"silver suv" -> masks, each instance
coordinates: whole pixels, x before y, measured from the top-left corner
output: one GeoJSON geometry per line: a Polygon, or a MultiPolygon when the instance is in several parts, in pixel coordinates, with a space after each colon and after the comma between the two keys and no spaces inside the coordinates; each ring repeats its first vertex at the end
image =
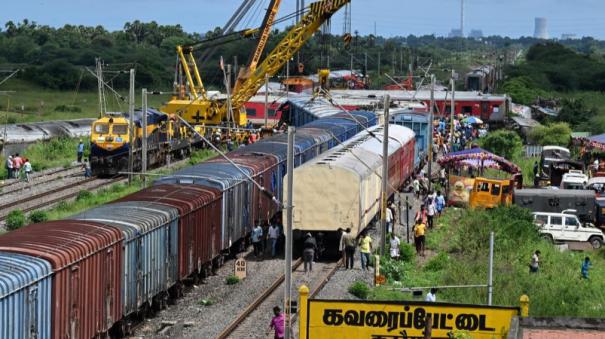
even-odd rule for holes
{"type": "Polygon", "coordinates": [[[534,223],[540,228],[539,230],[544,238],[552,242],[589,242],[594,249],[599,249],[603,244],[605,237],[604,233],[589,223],[582,224],[574,213],[568,209],[560,213],[536,212],[532,213],[534,217],[534,223]]]}

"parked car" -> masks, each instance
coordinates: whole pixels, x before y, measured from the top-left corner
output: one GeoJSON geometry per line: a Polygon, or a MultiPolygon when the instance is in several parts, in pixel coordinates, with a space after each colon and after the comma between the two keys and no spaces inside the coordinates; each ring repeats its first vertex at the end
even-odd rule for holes
{"type": "Polygon", "coordinates": [[[588,176],[580,170],[569,170],[567,173],[563,174],[560,186],[561,189],[581,189],[579,190],[585,189],[588,182],[588,176]]]}
{"type": "Polygon", "coordinates": [[[586,223],[582,224],[576,215],[574,214],[575,210],[564,210],[563,213],[537,212],[532,213],[534,217],[535,224],[540,227],[540,232],[545,239],[554,242],[589,242],[594,249],[598,249],[602,246],[605,236],[602,231],[598,229],[591,223],[586,223]]]}

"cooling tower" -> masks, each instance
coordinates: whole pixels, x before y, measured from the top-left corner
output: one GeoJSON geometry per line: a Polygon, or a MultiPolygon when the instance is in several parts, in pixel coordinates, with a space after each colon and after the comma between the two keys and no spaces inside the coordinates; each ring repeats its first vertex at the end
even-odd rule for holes
{"type": "Polygon", "coordinates": [[[535,19],[535,27],[534,38],[543,39],[548,39],[547,23],[547,19],[543,17],[538,17],[536,18],[535,19]]]}

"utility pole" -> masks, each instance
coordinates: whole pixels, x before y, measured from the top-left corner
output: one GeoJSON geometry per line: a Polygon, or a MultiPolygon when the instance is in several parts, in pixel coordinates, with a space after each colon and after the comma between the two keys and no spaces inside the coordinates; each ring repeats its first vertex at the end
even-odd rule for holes
{"type": "Polygon", "coordinates": [[[141,169],[143,184],[143,186],[146,186],[147,158],[147,137],[148,139],[147,126],[148,115],[147,110],[147,89],[143,87],[142,92],[142,126],[143,132],[142,130],[141,156],[142,164],[141,169]]]}
{"type": "Polygon", "coordinates": [[[382,74],[381,73],[381,53],[379,50],[378,55],[378,75],[382,74]]]}
{"type": "Polygon", "coordinates": [[[135,96],[135,69],[130,69],[130,76],[129,99],[129,149],[128,180],[129,186],[132,182],[134,170],[134,148],[136,147],[135,136],[134,116],[135,96]]]}
{"type": "Polygon", "coordinates": [[[435,75],[431,73],[431,81],[430,104],[431,106],[429,112],[429,124],[430,136],[428,142],[429,157],[428,166],[428,191],[431,192],[431,188],[432,184],[431,180],[432,172],[433,153],[434,133],[433,125],[435,100],[434,96],[435,84],[435,75]]]}
{"type": "Polygon", "coordinates": [[[454,121],[455,101],[455,78],[454,80],[455,71],[456,70],[452,69],[451,74],[451,81],[450,79],[451,87],[451,92],[452,90],[451,97],[450,118],[450,141],[453,141],[454,133],[454,121]]]}
{"type": "Polygon", "coordinates": [[[287,216],[285,234],[286,239],[285,250],[285,288],[284,294],[285,306],[284,308],[286,317],[285,326],[285,339],[290,339],[291,327],[291,283],[292,261],[292,245],[293,207],[293,181],[294,151],[295,127],[289,125],[288,130],[287,163],[287,195],[286,206],[287,216]]]}
{"type": "Polygon", "coordinates": [[[388,191],[388,150],[389,138],[388,134],[389,122],[389,116],[390,96],[387,94],[384,98],[384,122],[383,141],[382,139],[383,147],[382,181],[381,218],[381,229],[380,233],[381,237],[380,248],[380,252],[381,256],[385,254],[387,226],[386,214],[388,191]]]}
{"type": "Polygon", "coordinates": [[[353,75],[353,68],[354,60],[353,53],[351,53],[350,56],[350,65],[351,79],[353,75]]]}
{"type": "Polygon", "coordinates": [[[99,107],[99,118],[102,118],[105,114],[105,104],[104,89],[104,85],[102,69],[102,62],[100,58],[96,58],[96,75],[98,84],[99,98],[98,96],[99,103],[98,101],[99,107]]]}
{"type": "Polygon", "coordinates": [[[268,91],[269,78],[268,74],[265,74],[265,97],[264,116],[264,127],[266,128],[268,125],[268,95],[269,89],[268,91]]]}
{"type": "Polygon", "coordinates": [[[364,69],[365,75],[367,78],[368,74],[368,69],[367,65],[368,61],[367,51],[365,52],[364,53],[364,69]]]}
{"type": "Polygon", "coordinates": [[[489,254],[489,261],[488,266],[489,264],[488,273],[488,305],[490,306],[492,305],[493,289],[493,271],[494,239],[494,231],[490,232],[489,254]]]}

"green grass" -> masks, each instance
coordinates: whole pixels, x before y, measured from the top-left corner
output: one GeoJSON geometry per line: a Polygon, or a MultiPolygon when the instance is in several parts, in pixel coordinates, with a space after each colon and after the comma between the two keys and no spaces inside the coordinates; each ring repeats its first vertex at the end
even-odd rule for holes
{"type": "MultiPolygon", "coordinates": [[[[0,96],[0,124],[57,120],[65,120],[85,118],[98,118],[98,95],[96,91],[77,92],[75,86],[73,91],[63,91],[51,90],[34,85],[22,80],[11,79],[0,87],[0,91],[15,91],[6,95],[0,96]],[[63,112],[54,110],[61,105],[79,108],[80,112],[63,112]]],[[[119,100],[107,90],[107,111],[128,111],[128,104],[119,100]]],[[[158,96],[152,95],[148,97],[148,106],[159,108],[163,102],[169,100],[169,95],[158,96]]],[[[141,107],[141,89],[136,89],[135,107],[141,107]]],[[[127,98],[127,91],[122,91],[121,95],[127,98]]]]}
{"type": "MultiPolygon", "coordinates": [[[[390,290],[389,286],[399,287],[483,284],[487,282],[489,231],[495,231],[494,294],[494,304],[518,306],[521,294],[527,294],[530,299],[530,316],[559,316],[602,317],[605,312],[605,250],[582,252],[560,252],[551,244],[540,239],[537,231],[533,225],[528,211],[515,207],[490,210],[450,210],[438,221],[439,227],[427,233],[427,249],[440,253],[423,265],[412,262],[399,262],[405,278],[396,283],[387,275],[388,287],[373,288],[368,299],[381,300],[412,300],[412,294],[390,290]],[[539,274],[529,274],[528,267],[531,255],[536,250],[541,250],[541,265],[539,274]],[[593,264],[589,280],[581,279],[580,271],[581,262],[585,256],[590,256],[593,264]]],[[[479,304],[486,304],[487,292],[485,288],[442,289],[437,293],[438,301],[479,304]]]]}
{"type": "MultiPolygon", "coordinates": [[[[100,205],[105,204],[140,190],[143,188],[143,183],[137,176],[133,181],[132,185],[128,186],[127,184],[118,183],[106,188],[101,189],[95,192],[81,191],[76,200],[72,202],[63,202],[51,209],[47,211],[47,220],[54,220],[62,219],[95,207],[100,205]]],[[[194,152],[195,163],[201,162],[215,155],[215,152],[207,150],[199,150],[194,152]]],[[[163,168],[151,171],[151,173],[160,174],[168,174],[191,164],[191,162],[187,162],[169,169],[163,168]]]]}

